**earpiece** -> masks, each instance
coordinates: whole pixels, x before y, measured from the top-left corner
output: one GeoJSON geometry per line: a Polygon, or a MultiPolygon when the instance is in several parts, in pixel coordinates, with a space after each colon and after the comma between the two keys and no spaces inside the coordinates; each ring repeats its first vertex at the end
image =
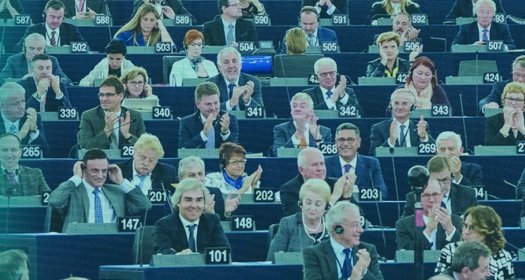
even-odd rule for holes
{"type": "Polygon", "coordinates": [[[84,163],[80,163],[82,164],[80,165],[82,170],[85,170],[86,169],[86,165],[84,163]]]}
{"type": "Polygon", "coordinates": [[[344,232],[344,227],[341,225],[335,225],[334,228],[334,232],[337,234],[343,234],[344,232]]]}

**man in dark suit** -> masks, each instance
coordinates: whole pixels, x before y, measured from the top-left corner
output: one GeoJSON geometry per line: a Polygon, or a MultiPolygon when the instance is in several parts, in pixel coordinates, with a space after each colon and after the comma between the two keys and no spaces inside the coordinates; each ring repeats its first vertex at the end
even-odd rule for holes
{"type": "Polygon", "coordinates": [[[44,132],[42,120],[34,108],[26,108],[26,100],[24,88],[19,84],[12,82],[8,82],[0,87],[0,134],[7,133],[11,133],[16,134],[23,144],[41,145],[45,149],[49,148],[44,132]]]}
{"type": "MultiPolygon", "coordinates": [[[[517,199],[521,198],[525,192],[525,167],[522,172],[519,181],[518,179],[517,188],[518,186],[517,193],[517,199]]],[[[524,208],[523,210],[525,210],[524,208]]]]}
{"type": "Polygon", "coordinates": [[[165,18],[174,19],[176,15],[189,15],[192,19],[192,23],[194,26],[197,22],[195,18],[184,6],[181,0],[134,0],[134,8],[133,15],[135,14],[140,6],[145,3],[149,3],[154,5],[157,9],[162,11],[161,16],[161,18],[165,18]]]}
{"type": "MultiPolygon", "coordinates": [[[[44,54],[46,49],[46,44],[45,37],[37,33],[33,33],[24,38],[24,47],[22,52],[8,57],[5,65],[0,74],[0,84],[3,83],[4,79],[11,78],[24,78],[31,75],[31,66],[33,57],[39,54],[44,54]]],[[[64,83],[68,85],[71,84],[71,80],[67,76],[62,70],[56,57],[52,56],[49,56],[52,64],[53,75],[59,76],[64,83]]]]}
{"type": "Polygon", "coordinates": [[[332,136],[330,128],[317,124],[318,118],[315,116],[313,100],[307,93],[301,92],[293,96],[290,103],[292,120],[275,126],[273,130],[274,140],[272,148],[273,155],[276,156],[278,148],[292,148],[296,147],[301,148],[308,147],[316,147],[323,143],[332,143],[332,136]]]}
{"type": "Polygon", "coordinates": [[[95,19],[96,15],[103,14],[107,14],[105,4],[103,0],[63,0],[65,11],[65,17],[70,18],[82,20],[83,19],[95,19]]]}
{"type": "Polygon", "coordinates": [[[460,280],[481,280],[492,279],[491,271],[489,268],[489,263],[492,263],[491,259],[492,251],[482,241],[470,241],[461,243],[457,248],[452,258],[451,267],[447,270],[446,274],[451,276],[455,279],[460,280]]]}
{"type": "Polygon", "coordinates": [[[354,113],[356,117],[362,115],[362,110],[355,94],[352,88],[347,87],[347,79],[345,75],[340,75],[340,80],[336,87],[337,75],[337,64],[332,58],[324,57],[317,60],[314,65],[314,71],[318,78],[319,82],[319,86],[306,89],[303,92],[307,93],[312,99],[314,103],[314,110],[338,110],[339,107],[343,106],[354,107],[354,113]]]}
{"type": "Polygon", "coordinates": [[[124,145],[133,145],[137,140],[145,131],[145,127],[140,113],[121,106],[121,103],[124,97],[124,86],[117,77],[110,76],[102,81],[99,90],[99,94],[100,106],[88,110],[82,113],[81,117],[80,128],[78,143],[81,148],[88,149],[94,148],[105,149],[117,149],[124,145]]]}
{"type": "Polygon", "coordinates": [[[156,222],[152,238],[155,252],[163,254],[188,254],[197,252],[204,253],[206,248],[211,247],[231,247],[220,223],[220,219],[216,214],[204,213],[205,205],[210,198],[210,194],[202,182],[197,179],[191,178],[187,178],[178,183],[175,193],[171,198],[172,203],[178,210],[171,214],[162,218],[156,222]]]}
{"type": "Polygon", "coordinates": [[[501,40],[505,45],[506,50],[515,48],[516,46],[507,24],[494,22],[493,18],[496,10],[496,6],[492,0],[479,0],[474,6],[474,12],[476,13],[477,17],[475,22],[468,24],[461,25],[459,31],[452,44],[466,45],[467,44],[482,45],[491,40],[501,40]]]}
{"type": "Polygon", "coordinates": [[[421,231],[416,228],[414,215],[407,216],[402,218],[396,222],[396,234],[397,250],[414,250],[414,242],[417,235],[421,235],[420,240],[422,240],[422,246],[424,250],[441,250],[446,243],[459,241],[461,236],[462,220],[459,216],[452,214],[450,210],[440,206],[442,202],[443,196],[440,185],[437,179],[431,177],[423,191],[420,197],[421,205],[423,209],[424,215],[423,219],[425,224],[423,231],[421,231]]]}
{"type": "Polygon", "coordinates": [[[195,90],[195,100],[198,110],[194,113],[182,119],[179,130],[179,148],[203,148],[212,149],[219,148],[222,143],[227,142],[231,142],[238,143],[238,122],[235,116],[219,110],[219,90],[216,84],[209,82],[205,82],[198,85],[195,90]]]}
{"type": "Polygon", "coordinates": [[[335,14],[348,14],[347,1],[341,0],[303,0],[301,7],[308,6],[314,6],[321,18],[331,18],[335,14]]]}
{"type": "MultiPolygon", "coordinates": [[[[444,24],[455,24],[456,18],[462,17],[465,18],[472,18],[476,16],[473,8],[474,4],[477,0],[456,0],[453,5],[451,9],[444,20],[444,24]]],[[[501,0],[494,0],[496,7],[496,13],[500,13],[507,14],[502,5],[501,0]]]]}
{"type": "Polygon", "coordinates": [[[234,47],[225,47],[217,54],[217,63],[220,74],[219,74],[206,80],[214,83],[218,86],[220,93],[220,109],[224,111],[240,110],[244,110],[248,107],[252,107],[263,106],[261,87],[261,82],[257,77],[247,74],[241,72],[242,60],[241,54],[234,47]]]}
{"type": "Polygon", "coordinates": [[[78,161],[74,164],[73,171],[74,175],[69,179],[58,186],[51,194],[49,200],[49,204],[52,208],[63,216],[64,220],[63,232],[70,223],[115,223],[117,217],[122,217],[139,214],[151,208],[151,203],[142,193],[140,188],[133,186],[128,180],[123,178],[121,170],[117,165],[108,163],[107,156],[104,151],[97,149],[92,149],[85,153],[82,161],[78,161]],[[110,180],[116,183],[116,185],[106,184],[106,180],[108,176],[110,180]]]}
{"type": "Polygon", "coordinates": [[[25,90],[26,94],[27,106],[34,109],[38,112],[57,112],[60,107],[64,107],[69,108],[71,105],[68,98],[67,85],[61,81],[60,77],[52,74],[52,63],[50,57],[45,54],[34,55],[32,60],[31,75],[21,80],[17,81],[25,90]]]}
{"type": "Polygon", "coordinates": [[[49,46],[58,46],[69,45],[73,42],[79,41],[83,42],[85,41],[76,26],[67,23],[63,23],[64,15],[64,4],[58,0],[49,0],[46,4],[44,11],[45,17],[45,22],[29,26],[26,30],[25,34],[15,47],[14,52],[21,52],[24,38],[33,33],[38,33],[42,35],[46,38],[46,44],[49,46]]]}
{"type": "Polygon", "coordinates": [[[356,279],[377,280],[384,279],[380,267],[376,247],[372,244],[360,241],[360,236],[364,231],[360,224],[359,206],[343,200],[328,210],[325,220],[325,227],[331,236],[329,240],[324,241],[317,245],[303,250],[304,268],[304,280],[317,280],[356,279]]]}
{"type": "MultiPolygon", "coordinates": [[[[442,206],[449,210],[449,212],[458,216],[462,216],[465,210],[472,206],[478,205],[478,203],[475,190],[473,188],[453,182],[450,161],[445,155],[439,155],[431,158],[426,165],[429,172],[430,178],[434,179],[439,182],[441,188],[442,200],[442,206]]],[[[412,191],[406,194],[406,201],[403,216],[414,215],[414,205],[416,201],[416,194],[412,191]]]]}
{"type": "MultiPolygon", "coordinates": [[[[388,197],[388,190],[384,181],[379,161],[375,158],[357,154],[361,144],[360,131],[358,127],[351,123],[343,123],[337,127],[335,137],[338,154],[337,155],[326,158],[327,177],[340,178],[344,173],[349,177],[350,185],[354,186],[358,186],[378,188],[381,192],[383,200],[388,197]]],[[[354,188],[353,192],[357,192],[354,188]]]]}
{"type": "Polygon", "coordinates": [[[50,191],[50,189],[46,182],[41,170],[37,168],[32,168],[20,165],[19,163],[22,153],[22,148],[20,140],[15,134],[7,133],[3,134],[0,134],[0,169],[1,173],[0,178],[0,195],[7,196],[28,196],[39,195],[46,191],[50,191]]]}
{"type": "Polygon", "coordinates": [[[497,109],[501,107],[502,103],[501,97],[504,89],[507,84],[511,82],[516,82],[525,83],[525,55],[520,55],[513,61],[512,66],[512,80],[503,81],[494,83],[491,91],[489,95],[479,101],[479,110],[481,114],[485,113],[485,109],[497,109]]]}
{"type": "Polygon", "coordinates": [[[427,123],[422,116],[417,124],[410,119],[410,114],[416,102],[415,98],[412,92],[406,89],[402,88],[394,91],[391,96],[390,103],[393,120],[385,120],[375,124],[371,127],[370,146],[370,154],[375,156],[375,149],[380,146],[385,147],[417,147],[420,142],[433,142],[434,140],[429,133],[427,123]]]}
{"type": "Polygon", "coordinates": [[[217,16],[212,20],[204,23],[202,32],[203,33],[206,45],[215,46],[236,46],[239,41],[249,41],[253,42],[258,47],[258,38],[254,23],[248,20],[242,19],[242,12],[239,0],[218,0],[218,7],[221,14],[217,16]]]}

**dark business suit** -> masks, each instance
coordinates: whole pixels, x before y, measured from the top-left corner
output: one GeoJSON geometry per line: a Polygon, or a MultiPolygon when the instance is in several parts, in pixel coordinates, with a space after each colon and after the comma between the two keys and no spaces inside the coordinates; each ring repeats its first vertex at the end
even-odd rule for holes
{"type": "MultiPolygon", "coordinates": [[[[525,192],[525,167],[522,172],[519,181],[518,179],[517,188],[518,186],[517,193],[517,197],[518,199],[522,197],[524,192],[525,192]]],[[[525,209],[522,209],[523,212],[525,209]]],[[[522,215],[523,217],[523,214],[522,215]]]]}
{"type": "MultiPolygon", "coordinates": [[[[179,148],[206,148],[206,143],[202,139],[200,133],[203,129],[204,125],[200,117],[200,111],[196,111],[196,112],[183,118],[181,121],[179,131],[179,148]]],[[[221,128],[219,124],[214,126],[215,134],[215,147],[219,148],[221,144],[225,142],[229,142],[238,143],[238,122],[237,118],[233,115],[229,114],[230,120],[229,128],[230,134],[228,138],[223,141],[221,134],[221,128]]]]}
{"type": "Polygon", "coordinates": [[[30,196],[39,195],[43,192],[47,191],[51,191],[48,185],[45,180],[44,176],[41,170],[37,168],[33,168],[20,165],[17,173],[18,177],[16,185],[12,185],[9,180],[7,173],[3,172],[0,175],[0,196],[5,195],[6,188],[11,187],[12,191],[11,196],[30,196]]]}
{"type": "MultiPolygon", "coordinates": [[[[509,134],[506,138],[499,132],[504,124],[504,118],[503,113],[500,113],[485,119],[485,145],[494,146],[516,146],[516,141],[521,140],[525,140],[525,136],[518,131],[516,138],[512,130],[513,129],[509,129],[509,134]]],[[[525,118],[525,112],[524,115],[525,118]]]]}
{"type": "MultiPolygon", "coordinates": [[[[456,0],[453,5],[451,9],[445,18],[444,23],[455,23],[456,18],[460,17],[467,18],[472,18],[476,16],[473,13],[473,5],[472,0],[456,0]]],[[[493,0],[496,5],[496,13],[506,13],[502,5],[501,0],[493,0]]]]}
{"type": "MultiPolygon", "coordinates": [[[[56,99],[56,94],[51,85],[49,88],[46,95],[45,110],[47,112],[57,112],[59,107],[71,108],[71,105],[68,96],[67,85],[60,81],[60,90],[62,91],[63,95],[61,99],[56,99]]],[[[34,108],[38,112],[40,112],[40,102],[32,96],[37,90],[37,86],[35,80],[32,76],[30,76],[16,82],[25,89],[27,107],[34,108]]]]}
{"type": "MultiPolygon", "coordinates": [[[[296,147],[292,141],[292,137],[296,131],[296,128],[293,121],[289,121],[275,126],[273,130],[274,140],[272,148],[272,151],[275,157],[277,154],[277,150],[282,147],[289,148],[296,147]]],[[[333,142],[331,130],[330,128],[320,125],[319,126],[319,130],[322,139],[322,143],[331,143],[333,142]]],[[[310,131],[309,136],[309,140],[308,142],[310,147],[316,147],[316,141],[314,137],[310,131]]]]}
{"type": "MultiPolygon", "coordinates": [[[[85,12],[88,11],[88,8],[94,11],[95,13],[100,14],[107,14],[103,0],[86,0],[86,8],[85,12]]],[[[75,0],[65,0],[61,1],[63,2],[65,9],[65,17],[67,18],[71,18],[75,16],[76,16],[76,5],[75,0]]]]}
{"type": "MultiPolygon", "coordinates": [[[[366,73],[366,77],[387,77],[385,73],[386,67],[386,66],[381,63],[381,57],[376,59],[368,62],[367,67],[366,73]]],[[[408,75],[410,68],[410,63],[406,60],[402,58],[397,58],[397,65],[393,66],[398,68],[397,74],[395,78],[397,79],[400,74],[406,74],[408,75]]]]}
{"type": "MultiPolygon", "coordinates": [[[[402,218],[396,222],[396,234],[397,250],[414,250],[414,241],[416,237],[416,232],[415,219],[414,214],[406,217],[402,218]]],[[[455,242],[460,240],[461,236],[462,220],[459,216],[452,214],[451,218],[454,226],[456,230],[451,239],[450,242],[455,242]]],[[[450,243],[446,241],[446,233],[443,227],[438,223],[437,227],[436,240],[436,250],[441,250],[446,243],[450,243]]],[[[418,230],[417,233],[422,241],[422,246],[424,250],[431,250],[432,245],[423,234],[422,230],[418,230]]]]}
{"type": "MultiPolygon", "coordinates": [[[[323,93],[322,92],[320,86],[309,88],[301,91],[308,94],[312,99],[314,103],[314,110],[328,110],[323,93]]],[[[350,105],[355,107],[359,110],[358,115],[362,115],[362,109],[360,105],[356,95],[353,89],[348,87],[344,90],[349,96],[347,103],[343,104],[340,99],[336,103],[337,107],[350,105]]],[[[333,90],[335,90],[335,86],[334,88],[333,90]]]]}
{"type": "MultiPolygon", "coordinates": [[[[476,42],[480,41],[479,36],[478,24],[476,21],[468,24],[461,25],[459,31],[456,36],[451,45],[457,44],[464,45],[472,44],[476,42]]],[[[490,30],[489,40],[501,40],[510,49],[517,48],[510,32],[509,25],[505,24],[498,23],[493,21],[491,25],[490,30]]]]}
{"type": "MultiPolygon", "coordinates": [[[[175,253],[189,248],[187,236],[181,220],[178,211],[162,218],[155,223],[155,227],[152,238],[155,252],[164,254],[175,253]]],[[[200,217],[197,229],[196,249],[200,253],[204,253],[206,248],[211,247],[230,247],[227,237],[225,235],[218,216],[214,214],[203,213],[200,217]]]]}
{"type": "MultiPolygon", "coordinates": [[[[226,45],[226,43],[223,23],[220,15],[213,20],[204,23],[202,31],[204,36],[206,45],[215,46],[222,46],[226,45]]],[[[247,41],[252,41],[258,46],[258,38],[254,23],[251,21],[243,19],[237,19],[235,25],[235,35],[234,42],[247,41]]]]}
{"type": "MultiPolygon", "coordinates": [[[[320,8],[322,9],[321,10],[319,14],[320,18],[330,18],[335,14],[348,14],[348,10],[347,3],[349,1],[343,0],[333,0],[332,3],[336,8],[332,15],[328,15],[327,12],[327,4],[320,8]]],[[[316,0],[303,0],[302,3],[301,7],[308,6],[316,6],[316,3],[320,1],[316,0]]]]}
{"type": "MultiPolygon", "coordinates": [[[[4,79],[11,78],[21,78],[28,74],[28,66],[26,57],[24,52],[22,52],[8,57],[5,65],[0,74],[0,84],[4,82],[4,79]]],[[[52,63],[53,75],[57,75],[60,76],[61,80],[67,84],[71,84],[71,81],[63,71],[56,57],[49,55],[50,59],[52,63]]]]}
{"type": "MultiPolygon", "coordinates": [[[[334,42],[338,43],[338,41],[337,34],[333,30],[319,26],[317,30],[317,37],[319,46],[322,46],[323,42],[334,42]]],[[[286,42],[286,35],[290,30],[291,29],[287,30],[284,37],[283,37],[281,49],[281,53],[287,53],[286,42]]]]}
{"type": "MultiPolygon", "coordinates": [[[[173,10],[175,15],[189,15],[192,19],[192,23],[194,26],[197,22],[194,16],[184,7],[183,3],[179,0],[163,0],[164,4],[163,5],[171,7],[173,10]]],[[[134,4],[134,8],[133,15],[134,15],[138,9],[144,2],[143,0],[135,0],[133,6],[134,4]]]]}
{"type": "MultiPolygon", "coordinates": [[[[359,186],[372,187],[379,188],[381,192],[383,199],[386,199],[388,195],[388,190],[385,184],[382,173],[379,161],[373,157],[365,156],[358,154],[357,157],[357,161],[355,169],[355,173],[356,177],[355,185],[359,186]]],[[[325,162],[327,173],[327,177],[338,178],[342,177],[342,167],[339,159],[339,155],[329,157],[325,158],[325,162]]]]}
{"type": "MultiPolygon", "coordinates": [[[[89,215],[89,198],[83,183],[77,186],[69,180],[60,184],[51,194],[49,200],[49,205],[64,217],[64,222],[63,231],[65,231],[69,223],[87,223],[89,215]]],[[[105,183],[101,190],[110,203],[111,207],[114,209],[116,217],[122,217],[139,214],[151,208],[151,204],[138,187],[127,193],[124,192],[117,186],[105,183]]]]}
{"type": "MultiPolygon", "coordinates": [[[[155,190],[163,190],[161,183],[166,190],[170,190],[171,183],[176,183],[177,176],[175,167],[171,165],[159,162],[158,162],[154,168],[151,173],[152,189],[155,190]]],[[[133,159],[124,162],[116,163],[120,168],[122,172],[123,177],[131,182],[133,181],[133,159]]]]}
{"type": "MultiPolygon", "coordinates": [[[[451,208],[452,214],[459,216],[463,215],[463,214],[467,208],[478,205],[475,190],[469,187],[452,183],[449,191],[451,208]]],[[[413,191],[406,194],[406,201],[402,217],[406,217],[414,214],[414,206],[416,199],[419,200],[413,191]]]]}
{"type": "MultiPolygon", "coordinates": [[[[303,279],[308,280],[337,280],[339,267],[338,266],[335,253],[331,244],[331,240],[327,240],[315,246],[303,249],[304,267],[304,275],[303,279]]],[[[378,260],[378,256],[376,248],[372,243],[361,242],[352,248],[352,258],[354,266],[358,261],[357,251],[361,249],[366,249],[370,256],[370,263],[365,275],[360,279],[371,280],[378,280],[383,279],[383,277],[378,260]]]]}
{"type": "MultiPolygon", "coordinates": [[[[238,84],[238,86],[242,86],[246,85],[248,81],[252,81],[254,84],[254,89],[253,93],[251,97],[250,107],[264,106],[262,96],[261,85],[261,81],[257,77],[244,73],[240,73],[238,84]]],[[[226,103],[230,98],[228,86],[226,83],[222,74],[219,74],[215,76],[206,80],[214,83],[219,87],[220,92],[221,111],[226,111],[226,103]]],[[[238,106],[240,110],[245,110],[246,106],[243,100],[240,96],[238,106]]]]}
{"type": "MultiPolygon", "coordinates": [[[[373,125],[371,129],[370,144],[370,154],[375,156],[375,148],[381,146],[385,147],[389,147],[388,140],[390,136],[390,126],[393,120],[389,119],[380,122],[373,125]]],[[[410,120],[409,125],[408,131],[412,147],[417,147],[420,142],[419,136],[417,132],[417,125],[414,121],[410,120]]],[[[434,140],[430,134],[427,125],[428,142],[433,144],[434,140]]],[[[395,146],[398,147],[400,146],[399,137],[396,141],[395,146]]]]}
{"type": "MultiPolygon", "coordinates": [[[[40,145],[46,150],[49,148],[47,140],[45,135],[43,123],[40,115],[38,113],[37,115],[37,121],[36,123],[38,128],[39,134],[39,135],[35,140],[30,143],[29,144],[30,136],[28,132],[28,134],[25,138],[21,139],[21,143],[24,145],[30,144],[33,145],[40,145]]],[[[4,120],[1,114],[0,115],[0,135],[6,133],[4,120]]],[[[24,124],[27,120],[27,115],[25,115],[19,120],[19,124],[18,129],[20,131],[24,124]]]]}
{"type": "Polygon", "coordinates": [[[483,179],[482,170],[480,165],[476,163],[471,163],[462,161],[460,173],[461,173],[462,177],[460,184],[466,186],[478,186],[483,185],[483,179]]]}
{"type": "MultiPolygon", "coordinates": [[[[25,12],[22,4],[20,0],[9,0],[10,3],[13,8],[20,14],[25,14],[25,12]]],[[[8,19],[12,18],[11,14],[10,13],[7,9],[5,9],[1,12],[0,13],[0,19],[8,19]]]]}
{"type": "MultiPolygon", "coordinates": [[[[105,112],[99,105],[97,107],[84,111],[81,116],[79,139],[79,146],[84,149],[90,149],[94,148],[105,149],[110,149],[111,138],[107,136],[104,129],[105,127],[105,112]]],[[[145,133],[145,127],[140,113],[136,111],[121,107],[121,115],[125,116],[126,111],[130,111],[130,117],[129,132],[132,137],[127,141],[119,130],[119,148],[123,145],[133,145],[142,134],[145,133]]]]}
{"type": "Polygon", "coordinates": [[[505,81],[495,82],[492,87],[490,94],[481,100],[479,102],[479,112],[480,114],[484,113],[482,112],[483,106],[484,106],[489,103],[494,102],[501,106],[501,98],[504,88],[508,83],[512,82],[512,80],[509,80],[505,81]]]}
{"type": "MultiPolygon", "coordinates": [[[[56,40],[61,46],[66,45],[71,45],[71,42],[75,42],[79,41],[84,43],[85,41],[81,34],[76,26],[68,23],[63,22],[60,26],[60,38],[56,40]]],[[[47,36],[46,32],[45,23],[38,23],[27,27],[26,31],[24,35],[15,47],[14,52],[21,52],[24,41],[24,38],[33,33],[39,33],[45,37],[47,36]]]]}

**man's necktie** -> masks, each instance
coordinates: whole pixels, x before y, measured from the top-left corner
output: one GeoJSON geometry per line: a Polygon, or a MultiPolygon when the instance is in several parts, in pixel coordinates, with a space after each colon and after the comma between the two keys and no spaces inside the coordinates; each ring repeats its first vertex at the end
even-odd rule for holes
{"type": "Polygon", "coordinates": [[[79,0],[79,5],[77,9],[78,14],[79,13],[84,11],[84,0],[79,0]]]}
{"type": "Polygon", "coordinates": [[[196,252],[196,247],[194,235],[194,230],[197,225],[195,224],[191,225],[187,225],[189,232],[189,236],[188,240],[189,248],[192,252],[196,252]]]}
{"type": "Polygon", "coordinates": [[[400,136],[399,143],[401,147],[406,147],[406,143],[405,138],[406,138],[405,131],[406,126],[403,124],[401,125],[400,126],[400,136]]]}
{"type": "Polygon", "coordinates": [[[489,41],[488,34],[488,29],[483,29],[482,32],[482,41],[486,42],[489,41]]]}
{"type": "Polygon", "coordinates": [[[12,171],[8,171],[7,173],[10,184],[15,185],[17,184],[16,173],[12,171]]]}
{"type": "Polygon", "coordinates": [[[212,126],[208,135],[208,140],[205,145],[207,149],[215,149],[215,130],[213,126],[212,126]]]}
{"type": "Polygon", "coordinates": [[[350,164],[345,164],[344,167],[345,173],[351,172],[350,171],[352,167],[352,165],[350,164]]]}
{"type": "Polygon", "coordinates": [[[347,279],[350,278],[352,272],[352,268],[351,255],[352,250],[348,248],[345,248],[343,251],[345,255],[345,257],[342,269],[342,277],[343,279],[347,279]]]}
{"type": "Polygon", "coordinates": [[[326,92],[327,96],[326,100],[327,98],[327,100],[330,99],[333,94],[334,93],[330,90],[326,92]]]}
{"type": "Polygon", "coordinates": [[[94,204],[95,220],[94,218],[95,223],[103,223],[103,219],[102,206],[99,194],[100,193],[100,189],[99,188],[95,188],[93,191],[94,197],[94,204]]]}
{"type": "Polygon", "coordinates": [[[51,35],[50,42],[51,46],[56,46],[56,41],[55,34],[56,36],[56,31],[51,31],[51,35]]]}
{"type": "MultiPolygon", "coordinates": [[[[228,86],[228,90],[230,91],[228,93],[230,100],[233,96],[234,89],[236,85],[232,83],[231,82],[228,86]]],[[[236,106],[231,109],[234,110],[238,107],[236,106]]]]}
{"type": "Polygon", "coordinates": [[[119,147],[117,136],[117,134],[115,134],[119,132],[119,130],[115,129],[114,128],[110,136],[110,141],[111,141],[110,145],[110,149],[118,149],[119,147]]]}
{"type": "Polygon", "coordinates": [[[303,149],[307,147],[308,146],[306,141],[304,137],[303,136],[300,140],[299,147],[299,149],[303,149]]]}
{"type": "Polygon", "coordinates": [[[447,208],[447,206],[446,202],[447,202],[449,198],[446,194],[445,196],[444,194],[443,199],[441,203],[441,207],[443,208],[447,208]]]}
{"type": "Polygon", "coordinates": [[[231,23],[228,27],[228,32],[226,38],[226,46],[231,46],[235,39],[234,34],[234,27],[231,23]]]}
{"type": "Polygon", "coordinates": [[[16,125],[14,124],[12,124],[9,128],[9,133],[13,133],[14,134],[18,133],[18,129],[16,125]]]}
{"type": "Polygon", "coordinates": [[[308,34],[307,41],[308,41],[308,45],[311,46],[315,46],[315,36],[314,38],[313,34],[308,34]]]}
{"type": "Polygon", "coordinates": [[[139,186],[142,190],[143,189],[144,183],[147,176],[148,175],[138,175],[140,182],[139,181],[139,186]]]}

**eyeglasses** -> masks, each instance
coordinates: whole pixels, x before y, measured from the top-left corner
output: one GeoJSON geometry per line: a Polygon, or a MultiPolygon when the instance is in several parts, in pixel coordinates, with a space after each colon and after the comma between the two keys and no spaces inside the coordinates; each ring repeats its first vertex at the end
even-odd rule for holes
{"type": "Polygon", "coordinates": [[[505,101],[506,100],[510,102],[515,102],[517,103],[524,102],[524,99],[517,98],[505,97],[505,101]]]}
{"type": "Polygon", "coordinates": [[[434,193],[425,193],[421,194],[421,198],[424,199],[430,199],[431,197],[435,199],[439,196],[441,195],[441,193],[437,193],[438,192],[434,193]]]}
{"type": "Polygon", "coordinates": [[[318,74],[320,77],[325,78],[329,76],[331,77],[335,77],[337,73],[336,71],[332,71],[328,72],[322,72],[318,74]]]}
{"type": "Polygon", "coordinates": [[[129,84],[127,85],[136,86],[143,86],[144,84],[144,82],[142,81],[139,82],[131,81],[127,83],[129,84]]]}
{"type": "Polygon", "coordinates": [[[448,177],[441,179],[436,179],[439,183],[439,184],[443,185],[444,184],[449,184],[452,180],[452,178],[448,177]]]}
{"type": "Polygon", "coordinates": [[[247,161],[246,159],[244,160],[242,160],[228,161],[229,166],[230,165],[237,165],[237,166],[241,165],[245,165],[247,161]]]}
{"type": "Polygon", "coordinates": [[[356,138],[350,137],[348,138],[338,138],[335,140],[339,143],[342,143],[347,142],[351,144],[352,143],[356,142],[357,140],[356,138]]]}
{"type": "Polygon", "coordinates": [[[99,93],[98,96],[100,98],[106,97],[111,98],[117,96],[117,94],[115,93],[109,93],[105,94],[103,93],[99,93]]]}
{"type": "Polygon", "coordinates": [[[204,45],[201,43],[191,43],[190,46],[195,47],[201,47],[204,45]]]}

